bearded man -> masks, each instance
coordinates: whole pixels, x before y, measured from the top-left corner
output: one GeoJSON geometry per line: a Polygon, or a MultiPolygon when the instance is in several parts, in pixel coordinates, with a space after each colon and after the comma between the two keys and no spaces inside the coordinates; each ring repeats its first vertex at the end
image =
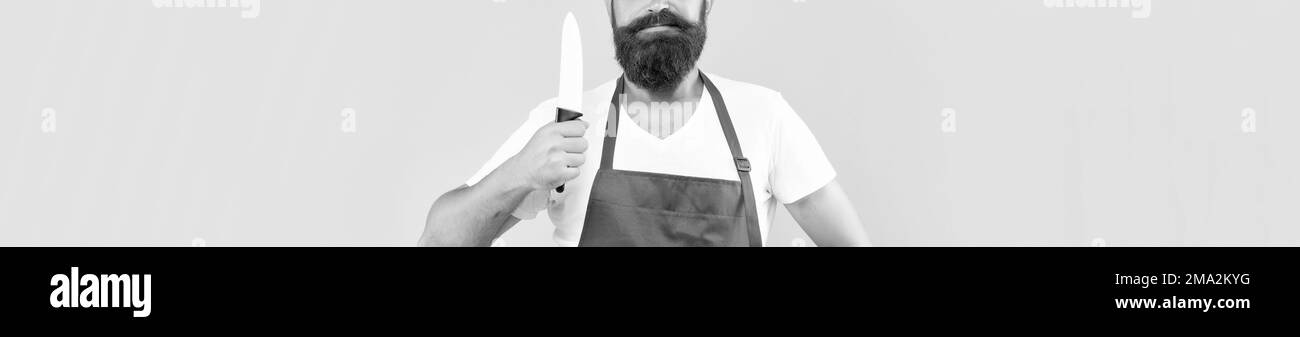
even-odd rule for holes
{"type": "Polygon", "coordinates": [[[696,64],[704,51],[713,0],[606,0],[615,44],[615,57],[623,71],[622,76],[585,93],[582,106],[583,120],[556,122],[556,99],[541,103],[486,164],[462,186],[443,195],[432,205],[420,243],[425,246],[486,246],[523,219],[531,219],[544,210],[555,227],[553,239],[562,246],[763,246],[778,205],[783,205],[818,246],[867,246],[867,235],[852,205],[836,180],[836,173],[811,131],[777,91],[701,71],[696,64]],[[546,197],[559,186],[565,186],[562,198],[546,197]]]}

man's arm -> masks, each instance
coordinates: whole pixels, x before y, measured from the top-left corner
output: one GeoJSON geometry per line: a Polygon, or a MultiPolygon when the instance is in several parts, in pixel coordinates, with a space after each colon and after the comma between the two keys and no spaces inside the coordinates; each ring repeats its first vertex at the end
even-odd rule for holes
{"type": "Polygon", "coordinates": [[[861,247],[869,245],[868,236],[853,206],[837,181],[832,181],[821,189],[786,207],[793,217],[818,246],[827,247],[861,247]]]}
{"type": "Polygon", "coordinates": [[[532,191],[549,191],[577,177],[584,162],[588,143],[583,137],[588,124],[582,120],[562,123],[551,123],[539,129],[519,153],[507,160],[480,181],[472,186],[462,186],[441,196],[430,209],[419,245],[424,246],[486,246],[518,222],[511,214],[532,191]]]}
{"type": "Polygon", "coordinates": [[[519,205],[530,190],[519,190],[503,184],[499,181],[493,181],[485,178],[482,182],[473,186],[462,186],[441,196],[430,209],[426,222],[426,226],[419,242],[419,246],[486,246],[521,220],[509,214],[519,205]]]}

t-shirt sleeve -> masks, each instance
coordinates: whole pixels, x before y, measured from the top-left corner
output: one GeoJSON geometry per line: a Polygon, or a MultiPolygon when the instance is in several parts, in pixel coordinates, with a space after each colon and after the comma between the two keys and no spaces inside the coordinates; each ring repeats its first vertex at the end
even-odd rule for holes
{"type": "Polygon", "coordinates": [[[499,167],[504,162],[518,153],[531,139],[538,129],[550,122],[554,117],[554,99],[542,103],[531,111],[527,120],[517,129],[512,133],[504,144],[500,146],[492,156],[465,184],[469,186],[475,185],[499,167]]]}
{"type": "Polygon", "coordinates": [[[821,189],[834,180],[837,174],[815,137],[803,120],[797,115],[782,96],[777,95],[774,104],[777,108],[775,112],[773,130],[774,138],[772,162],[772,193],[782,205],[796,202],[821,189]]]}

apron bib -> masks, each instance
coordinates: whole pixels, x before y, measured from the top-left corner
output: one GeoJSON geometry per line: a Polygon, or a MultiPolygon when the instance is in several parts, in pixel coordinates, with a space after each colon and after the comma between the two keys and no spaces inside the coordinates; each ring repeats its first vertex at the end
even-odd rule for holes
{"type": "Polygon", "coordinates": [[[741,246],[761,247],[762,243],[750,174],[751,165],[743,155],[728,111],[722,96],[712,82],[701,72],[700,77],[713,100],[714,106],[730,149],[740,180],[736,181],[640,172],[615,170],[612,166],[615,151],[619,116],[619,98],[625,91],[624,79],[620,77],[611,104],[603,146],[600,167],[593,183],[579,246],[663,246],[686,247],[741,246]]]}

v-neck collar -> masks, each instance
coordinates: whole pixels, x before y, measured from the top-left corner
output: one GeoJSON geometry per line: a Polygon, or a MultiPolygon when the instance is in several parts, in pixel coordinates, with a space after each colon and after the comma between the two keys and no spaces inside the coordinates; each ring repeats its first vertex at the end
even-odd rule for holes
{"type": "Polygon", "coordinates": [[[629,132],[639,135],[636,137],[648,138],[655,144],[660,145],[673,143],[682,134],[688,131],[697,128],[694,124],[701,124],[698,120],[702,117],[704,117],[717,122],[717,113],[714,107],[713,97],[708,90],[703,90],[700,100],[695,106],[691,116],[682,127],[666,137],[661,138],[653,134],[648,130],[637,124],[633,118],[628,114],[624,106],[620,106],[617,110],[619,114],[618,136],[626,136],[628,133],[623,130],[624,124],[628,124],[627,127],[636,130],[629,132]],[[702,113],[706,113],[706,116],[701,116],[702,113]]]}

